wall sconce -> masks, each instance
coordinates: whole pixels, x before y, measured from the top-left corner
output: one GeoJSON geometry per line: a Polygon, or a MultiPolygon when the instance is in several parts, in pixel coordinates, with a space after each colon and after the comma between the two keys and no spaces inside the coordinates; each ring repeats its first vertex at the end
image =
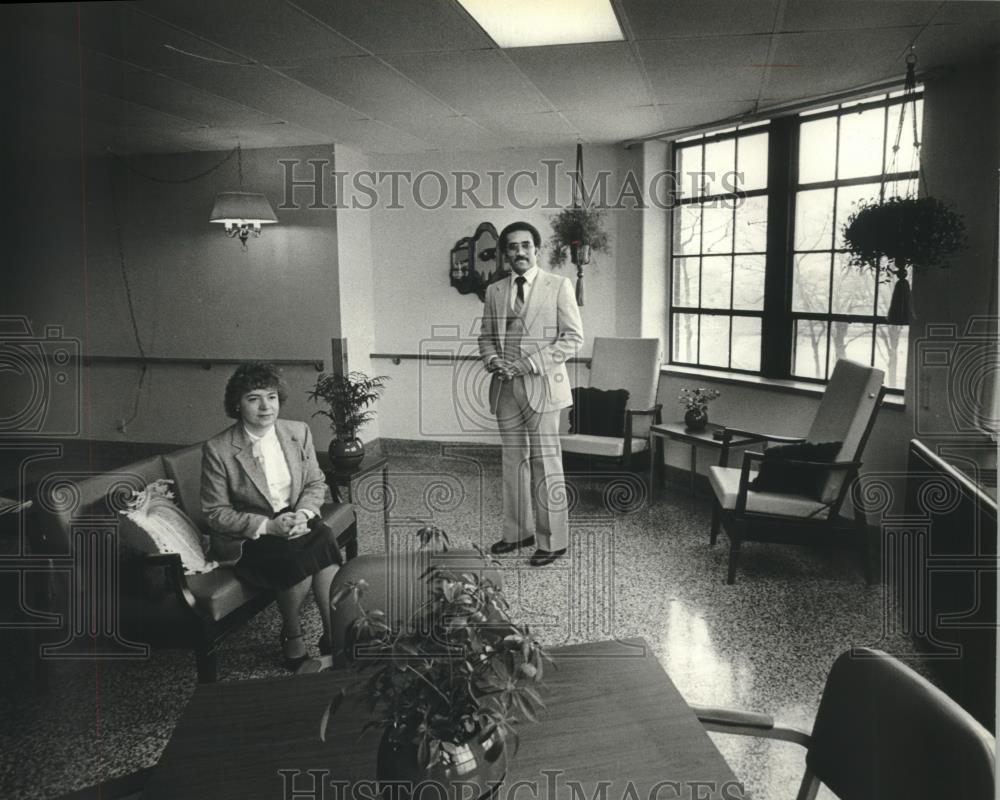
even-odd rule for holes
{"type": "Polygon", "coordinates": [[[251,234],[256,238],[261,235],[261,225],[278,223],[277,218],[266,197],[258,193],[248,193],[243,191],[242,149],[238,143],[237,147],[239,192],[221,192],[217,194],[209,223],[222,223],[227,237],[240,239],[243,251],[247,250],[246,243],[251,234]]]}

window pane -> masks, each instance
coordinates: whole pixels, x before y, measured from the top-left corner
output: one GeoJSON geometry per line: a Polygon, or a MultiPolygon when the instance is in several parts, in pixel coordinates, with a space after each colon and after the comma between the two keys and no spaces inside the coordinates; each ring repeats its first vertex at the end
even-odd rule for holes
{"type": "Polygon", "coordinates": [[[673,317],[672,343],[673,360],[692,364],[697,362],[698,328],[697,329],[698,320],[697,315],[691,314],[674,314],[673,317]]]}
{"type": "MultiPolygon", "coordinates": [[[[887,172],[898,172],[917,171],[919,166],[914,145],[913,120],[913,110],[911,104],[906,103],[903,119],[903,129],[899,139],[899,149],[894,162],[892,149],[895,143],[899,125],[902,104],[893,106],[888,109],[888,118],[885,160],[887,172]]],[[[916,105],[917,137],[921,137],[922,121],[922,107],[923,103],[922,99],[917,101],[916,105]]]]}
{"type": "Polygon", "coordinates": [[[730,319],[726,316],[702,315],[701,319],[700,362],[705,365],[725,367],[729,367],[729,327],[730,319]]]}
{"type": "MultiPolygon", "coordinates": [[[[846,254],[835,254],[834,259],[833,280],[832,313],[838,313],[871,316],[875,310],[875,274],[849,265],[846,254]]],[[[869,357],[865,357],[863,363],[869,363],[869,357]]]]}
{"type": "Polygon", "coordinates": [[[736,256],[734,266],[733,309],[762,310],[763,306],[765,275],[765,256],[736,256]]]}
{"type": "Polygon", "coordinates": [[[908,326],[878,325],[876,329],[876,346],[874,366],[885,371],[885,384],[888,388],[905,389],[908,340],[908,326]]]}
{"type": "Polygon", "coordinates": [[[695,187],[700,185],[702,180],[699,174],[702,170],[702,148],[700,144],[695,146],[681,148],[677,149],[677,168],[678,194],[682,197],[691,196],[695,187]]]}
{"type": "Polygon", "coordinates": [[[677,206],[674,211],[673,228],[673,254],[678,255],[698,255],[700,251],[701,206],[696,204],[677,206]]]}
{"type": "Polygon", "coordinates": [[[796,320],[795,325],[793,345],[793,375],[800,377],[826,379],[825,369],[827,346],[827,322],[815,320],[796,320]]]}
{"type": "Polygon", "coordinates": [[[835,176],[836,130],[836,116],[802,123],[800,130],[799,159],[799,183],[805,183],[828,180],[833,180],[835,176]]]}
{"type": "Polygon", "coordinates": [[[705,256],[702,261],[701,307],[730,309],[731,273],[732,256],[705,256]]]}
{"type": "Polygon", "coordinates": [[[871,363],[872,354],[871,349],[872,345],[873,325],[869,323],[853,323],[834,321],[832,325],[829,358],[829,372],[831,373],[837,360],[846,358],[864,364],[871,363]]]}
{"type": "Polygon", "coordinates": [[[795,258],[793,280],[793,311],[812,313],[829,313],[829,300],[831,257],[829,253],[798,255],[795,258]]]}
{"type": "Polygon", "coordinates": [[[838,167],[838,178],[843,179],[882,174],[883,165],[882,161],[884,137],[885,108],[875,108],[859,113],[846,114],[840,117],[840,133],[838,167]]]}
{"type": "Polygon", "coordinates": [[[743,198],[736,209],[735,226],[735,252],[765,252],[767,235],[767,212],[768,202],[766,196],[743,198]]]}
{"type": "Polygon", "coordinates": [[[698,258],[678,258],[673,260],[672,291],[672,305],[677,306],[696,306],[698,295],[698,258]]]}
{"type": "Polygon", "coordinates": [[[832,232],[834,189],[821,189],[797,192],[795,199],[795,225],[794,246],[795,250],[816,250],[827,249],[832,246],[832,232]]]}
{"type": "Polygon", "coordinates": [[[768,169],[768,135],[765,133],[746,137],[738,139],[737,169],[741,174],[742,181],[739,185],[739,189],[746,191],[766,188],[768,169]]]}
{"type": "Polygon", "coordinates": [[[842,249],[846,246],[843,240],[843,228],[846,224],[850,215],[856,211],[861,201],[870,202],[879,200],[880,183],[868,183],[858,185],[842,186],[838,188],[837,194],[836,233],[837,247],[842,249]]]}
{"type": "Polygon", "coordinates": [[[754,317],[732,317],[732,349],[731,368],[740,369],[759,371],[760,367],[761,345],[761,319],[754,317]]]}
{"type": "Polygon", "coordinates": [[[703,206],[703,253],[731,253],[733,245],[733,223],[732,219],[733,211],[723,203],[710,201],[703,206]]]}
{"type": "Polygon", "coordinates": [[[708,187],[707,194],[714,194],[723,193],[728,191],[724,186],[722,180],[724,175],[735,170],[735,139],[728,139],[710,143],[705,146],[705,181],[708,187]]]}

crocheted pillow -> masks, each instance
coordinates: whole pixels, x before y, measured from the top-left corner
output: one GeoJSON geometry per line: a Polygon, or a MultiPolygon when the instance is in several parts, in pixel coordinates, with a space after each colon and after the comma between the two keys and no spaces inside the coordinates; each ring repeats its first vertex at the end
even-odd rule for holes
{"type": "Polygon", "coordinates": [[[186,574],[197,574],[211,571],[218,566],[217,562],[206,559],[200,531],[187,515],[173,502],[174,494],[168,486],[174,482],[164,478],[148,484],[144,490],[136,492],[128,504],[128,509],[121,512],[129,524],[123,524],[120,529],[122,541],[128,547],[143,553],[177,553],[181,558],[186,574]]]}

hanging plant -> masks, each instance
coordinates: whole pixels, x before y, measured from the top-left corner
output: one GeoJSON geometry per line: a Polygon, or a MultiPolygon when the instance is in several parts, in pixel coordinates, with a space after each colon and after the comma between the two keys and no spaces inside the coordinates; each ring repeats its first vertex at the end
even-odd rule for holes
{"type": "MultiPolygon", "coordinates": [[[[962,217],[940,200],[932,197],[906,198],[895,196],[880,202],[863,203],[849,218],[843,229],[843,237],[850,254],[849,263],[859,269],[877,271],[883,258],[888,260],[890,270],[900,271],[910,268],[949,267],[948,257],[966,245],[965,226],[962,217]]],[[[882,279],[889,280],[890,275],[886,274],[882,279]]]]}
{"type": "Polygon", "coordinates": [[[591,252],[607,252],[611,237],[603,230],[603,210],[591,207],[573,207],[561,211],[549,219],[554,232],[549,242],[549,265],[556,268],[563,265],[568,256],[573,263],[573,250],[588,246],[591,252]]]}

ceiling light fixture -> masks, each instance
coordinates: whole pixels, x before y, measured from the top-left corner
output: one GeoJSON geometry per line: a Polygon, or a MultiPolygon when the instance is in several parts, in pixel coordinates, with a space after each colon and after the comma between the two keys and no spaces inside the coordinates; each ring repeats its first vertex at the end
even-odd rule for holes
{"type": "Polygon", "coordinates": [[[457,0],[500,48],[509,48],[603,42],[625,40],[610,0],[507,0],[502,4],[492,0],[457,0]]]}
{"type": "Polygon", "coordinates": [[[226,236],[240,239],[243,251],[247,250],[246,242],[250,236],[260,237],[262,224],[273,224],[279,222],[265,195],[258,193],[248,193],[243,191],[242,151],[239,143],[237,147],[239,192],[221,192],[216,195],[214,206],[210,218],[210,223],[223,223],[226,236]]]}

